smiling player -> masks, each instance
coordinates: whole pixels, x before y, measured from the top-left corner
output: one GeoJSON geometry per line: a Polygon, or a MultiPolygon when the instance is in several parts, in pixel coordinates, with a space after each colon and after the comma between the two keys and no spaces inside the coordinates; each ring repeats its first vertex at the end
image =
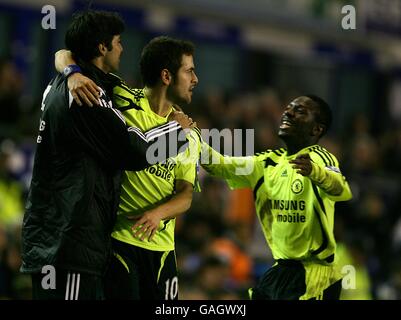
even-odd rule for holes
{"type": "Polygon", "coordinates": [[[325,134],[330,127],[332,116],[329,106],[323,99],[313,95],[297,97],[284,109],[278,134],[287,147],[276,150],[269,150],[253,157],[224,157],[204,143],[202,150],[202,160],[208,155],[218,160],[201,165],[211,174],[225,179],[231,188],[253,188],[256,210],[266,239],[276,262],[262,277],[250,293],[252,299],[304,300],[309,299],[339,299],[341,288],[341,274],[337,269],[334,261],[336,249],[336,243],[333,232],[334,224],[334,206],[336,201],[345,201],[351,199],[352,195],[348,184],[340,171],[337,158],[318,144],[319,139],[325,134]],[[253,168],[252,172],[240,175],[238,169],[245,166],[253,168]]]}

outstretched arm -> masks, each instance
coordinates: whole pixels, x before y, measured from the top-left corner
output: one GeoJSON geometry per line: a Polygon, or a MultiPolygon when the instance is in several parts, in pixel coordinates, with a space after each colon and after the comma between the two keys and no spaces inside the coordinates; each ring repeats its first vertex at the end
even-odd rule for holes
{"type": "Polygon", "coordinates": [[[184,132],[181,134],[182,129],[191,128],[192,120],[184,114],[180,113],[173,117],[174,120],[145,132],[141,132],[137,127],[126,127],[124,118],[119,111],[112,108],[101,107],[93,108],[85,108],[79,107],[73,104],[69,111],[71,115],[73,123],[71,127],[72,133],[78,143],[82,145],[97,159],[104,164],[111,167],[128,170],[142,170],[148,166],[154,164],[158,161],[162,162],[171,157],[183,152],[188,144],[184,132]]]}
{"type": "MultiPolygon", "coordinates": [[[[68,87],[74,99],[80,107],[84,103],[89,106],[98,105],[100,95],[98,87],[94,81],[80,73],[72,73],[68,78],[68,87]]],[[[65,68],[69,65],[74,65],[77,63],[73,58],[71,51],[65,49],[61,49],[55,53],[55,67],[58,72],[62,73],[65,68]]]]}
{"type": "Polygon", "coordinates": [[[206,143],[202,141],[201,158],[201,165],[208,173],[214,176],[225,179],[231,188],[241,188],[252,187],[255,182],[255,178],[260,174],[260,169],[253,157],[234,157],[226,156],[221,154],[206,143]]]}
{"type": "Polygon", "coordinates": [[[184,213],[190,208],[192,200],[193,188],[192,184],[184,180],[176,180],[176,188],[177,192],[170,200],[155,208],[146,212],[140,216],[131,216],[127,219],[133,220],[137,220],[135,224],[132,227],[133,236],[143,240],[147,237],[150,242],[160,225],[160,221],[165,220],[172,219],[184,213]]]}

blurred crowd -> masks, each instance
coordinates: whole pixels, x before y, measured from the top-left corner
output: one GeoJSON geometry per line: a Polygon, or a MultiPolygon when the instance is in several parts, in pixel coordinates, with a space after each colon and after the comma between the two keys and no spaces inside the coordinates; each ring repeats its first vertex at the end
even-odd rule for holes
{"type": "MultiPolygon", "coordinates": [[[[342,299],[401,299],[401,179],[401,120],[394,117],[386,106],[377,106],[382,114],[380,123],[365,113],[357,114],[351,119],[341,119],[347,122],[342,131],[331,130],[321,143],[338,158],[342,171],[350,183],[354,197],[350,202],[336,204],[336,236],[338,243],[337,258],[346,275],[355,270],[355,281],[342,295],[342,299]]],[[[202,191],[195,194],[191,209],[178,219],[176,235],[177,258],[180,281],[180,299],[248,299],[247,291],[274,261],[266,244],[255,213],[252,191],[247,189],[230,191],[222,180],[211,178],[201,169],[199,175],[202,191]]],[[[20,232],[26,196],[30,181],[40,113],[40,102],[27,99],[22,95],[23,79],[11,60],[0,60],[0,67],[0,299],[30,299],[30,278],[19,273],[20,263],[20,232]]],[[[281,92],[273,88],[265,88],[251,92],[222,92],[216,89],[200,96],[185,111],[195,119],[200,128],[255,129],[254,152],[283,146],[276,133],[283,108],[292,99],[301,94],[292,90],[281,92]]]]}

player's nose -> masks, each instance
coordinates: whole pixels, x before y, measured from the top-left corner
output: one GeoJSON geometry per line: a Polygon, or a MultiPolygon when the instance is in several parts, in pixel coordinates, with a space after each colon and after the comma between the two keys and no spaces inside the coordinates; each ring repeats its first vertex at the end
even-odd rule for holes
{"type": "Polygon", "coordinates": [[[193,77],[192,81],[195,85],[198,84],[198,80],[199,82],[197,75],[194,73],[193,72],[193,77]]]}

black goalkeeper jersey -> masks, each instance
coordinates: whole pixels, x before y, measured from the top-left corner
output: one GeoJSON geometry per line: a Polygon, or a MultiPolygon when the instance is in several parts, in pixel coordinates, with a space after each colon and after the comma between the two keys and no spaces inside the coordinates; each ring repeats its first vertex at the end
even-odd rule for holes
{"type": "MultiPolygon", "coordinates": [[[[175,138],[182,129],[177,122],[171,122],[144,133],[136,128],[128,128],[121,114],[113,108],[108,94],[113,86],[113,78],[91,65],[82,67],[85,74],[95,81],[101,90],[100,107],[79,106],[74,102],[68,89],[66,79],[61,75],[56,76],[49,84],[43,96],[40,124],[32,178],[22,227],[22,272],[31,273],[40,272],[44,265],[51,265],[70,270],[99,275],[104,273],[110,256],[111,234],[119,201],[121,169],[134,170],[142,170],[147,166],[146,155],[147,147],[164,139],[175,138]]],[[[176,150],[167,150],[166,158],[176,154],[176,150]]],[[[186,141],[177,141],[178,151],[186,141]]]]}

